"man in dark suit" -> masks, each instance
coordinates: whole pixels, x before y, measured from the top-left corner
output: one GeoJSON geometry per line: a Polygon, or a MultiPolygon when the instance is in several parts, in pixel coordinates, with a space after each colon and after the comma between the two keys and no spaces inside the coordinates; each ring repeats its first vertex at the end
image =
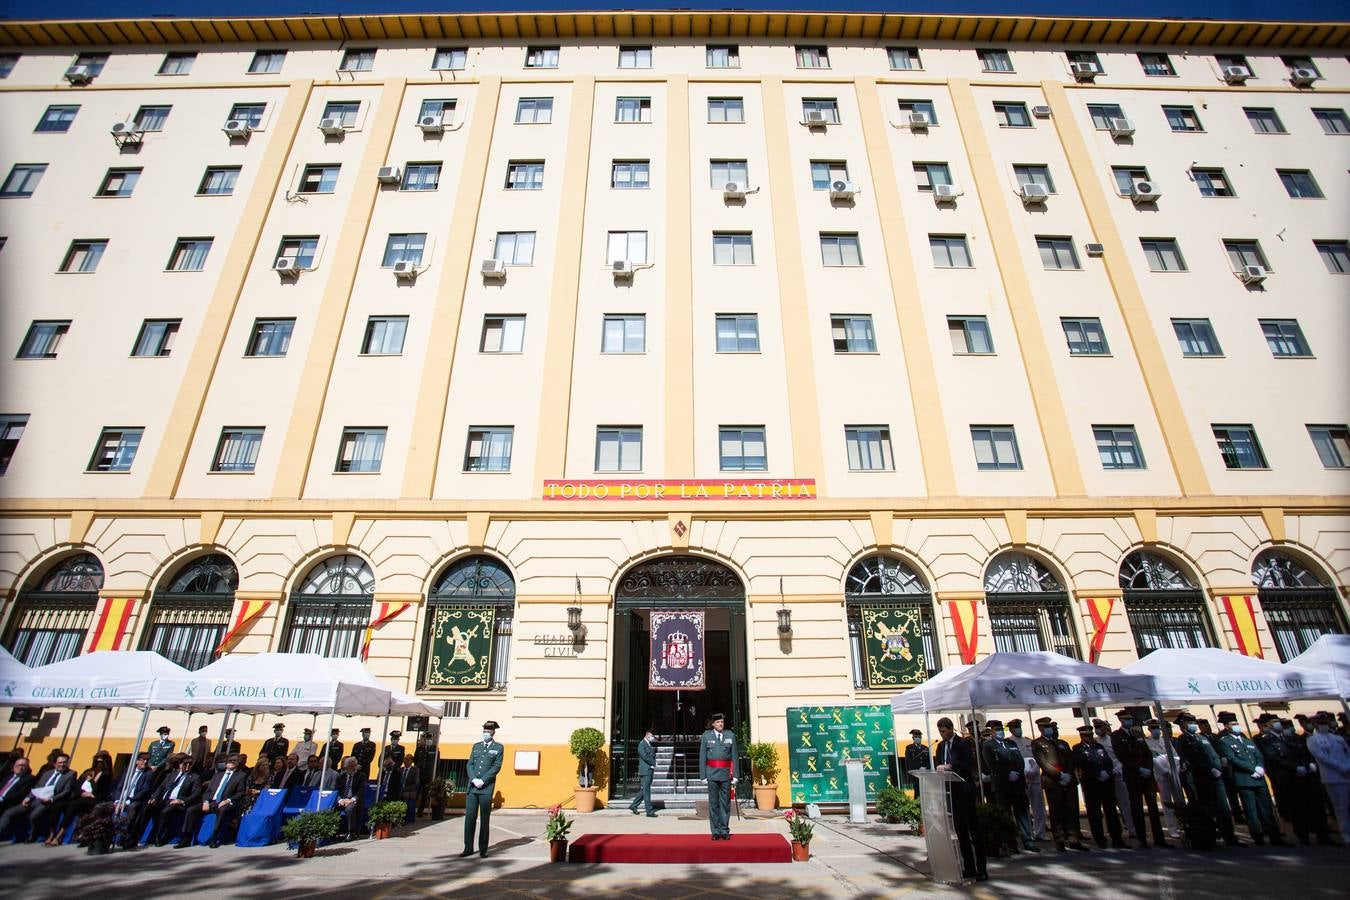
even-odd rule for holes
{"type": "Polygon", "coordinates": [[[714,713],[710,718],[710,729],[705,731],[700,741],[699,769],[701,778],[707,781],[709,826],[713,840],[731,840],[729,827],[731,791],[737,780],[739,760],[734,735],[725,729],[725,716],[721,713],[714,713]]]}
{"type": "Polygon", "coordinates": [[[382,762],[379,774],[376,798],[376,803],[391,799],[399,799],[401,792],[401,769],[395,765],[393,756],[385,756],[382,762]]]}
{"type": "Polygon", "coordinates": [[[10,771],[1,776],[3,780],[0,784],[0,841],[6,839],[13,823],[21,817],[20,813],[10,814],[15,810],[23,810],[23,804],[36,780],[30,771],[30,763],[27,758],[19,757],[13,761],[10,771]]]}
{"type": "Polygon", "coordinates": [[[961,852],[964,878],[973,878],[978,881],[988,880],[985,849],[976,819],[976,799],[979,783],[975,765],[975,741],[957,735],[949,718],[943,717],[936,722],[941,739],[935,754],[935,770],[950,772],[959,776],[963,781],[950,783],[953,818],[961,852]]]}
{"type": "Polygon", "coordinates": [[[274,776],[272,783],[272,788],[285,789],[302,785],[304,781],[305,772],[299,767],[300,759],[297,753],[289,753],[286,758],[286,766],[283,771],[274,776]]]}
{"type": "Polygon", "coordinates": [[[183,831],[175,847],[179,848],[191,846],[199,829],[202,817],[208,813],[216,813],[216,820],[209,843],[211,848],[219,848],[222,829],[238,820],[246,795],[249,775],[238,768],[239,760],[238,756],[227,757],[225,770],[214,775],[209,785],[199,795],[200,803],[193,804],[186,814],[183,831]]]}
{"type": "Polygon", "coordinates": [[[635,815],[639,814],[639,806],[645,803],[647,817],[655,817],[652,804],[651,793],[656,757],[654,745],[654,738],[651,729],[647,729],[642,740],[638,745],[639,769],[639,791],[628,809],[635,815]]]}
{"type": "MultiPolygon", "coordinates": [[[[27,812],[30,825],[29,841],[35,840],[38,835],[45,836],[48,832],[48,819],[53,808],[58,805],[74,799],[78,794],[78,788],[75,773],[69,769],[69,756],[63,753],[53,761],[53,768],[38,777],[29,794],[19,805],[27,812]],[[31,792],[51,788],[52,792],[50,799],[40,799],[31,792]]],[[[15,814],[14,809],[5,815],[15,814]]]]}
{"type": "Polygon", "coordinates": [[[502,764],[505,750],[494,740],[498,724],[494,719],[483,723],[483,739],[473,745],[467,767],[468,786],[466,793],[464,848],[460,856],[467,857],[473,853],[476,826],[480,858],[488,856],[490,818],[496,778],[502,764]]]}
{"type": "Polygon", "coordinates": [[[343,820],[341,833],[345,833],[348,841],[352,840],[364,827],[365,799],[367,780],[359,769],[357,760],[351,756],[343,758],[342,769],[335,780],[335,787],[337,794],[336,808],[342,814],[343,820]]]}
{"type": "Polygon", "coordinates": [[[137,756],[134,767],[128,770],[115,787],[113,796],[118,799],[125,795],[126,805],[124,809],[128,824],[122,843],[123,849],[133,849],[137,848],[148,819],[148,803],[154,794],[154,773],[148,765],[149,754],[144,752],[137,756]]]}
{"type": "Polygon", "coordinates": [[[198,735],[189,743],[187,752],[192,759],[194,772],[200,776],[209,772],[213,767],[213,760],[208,726],[202,724],[198,731],[198,735]]]}
{"type": "Polygon", "coordinates": [[[177,769],[162,780],[157,795],[147,802],[148,819],[156,823],[152,838],[156,846],[162,846],[169,842],[188,814],[200,801],[202,785],[200,777],[193,772],[191,756],[185,755],[170,760],[177,769]]]}

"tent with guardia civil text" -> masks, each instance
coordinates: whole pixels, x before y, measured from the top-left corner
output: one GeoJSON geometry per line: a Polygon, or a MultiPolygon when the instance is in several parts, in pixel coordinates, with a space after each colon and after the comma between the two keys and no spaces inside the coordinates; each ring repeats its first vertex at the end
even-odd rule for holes
{"type": "Polygon", "coordinates": [[[27,668],[15,663],[17,669],[3,668],[0,689],[6,705],[110,709],[117,707],[145,707],[150,700],[155,685],[162,679],[188,675],[187,670],[151,651],[97,651],[39,667],[27,668]]]}
{"type": "Polygon", "coordinates": [[[1337,696],[1334,680],[1328,673],[1279,663],[1214,648],[1157,649],[1121,670],[1132,675],[1149,675],[1154,678],[1157,692],[1156,699],[1169,704],[1278,701],[1337,696]]]}
{"type": "Polygon", "coordinates": [[[389,714],[392,702],[392,690],[373,681],[358,677],[336,665],[336,661],[314,654],[292,653],[229,654],[201,669],[158,681],[151,701],[154,707],[195,711],[218,711],[235,710],[246,713],[326,713],[342,715],[370,714],[389,714]]]}
{"type": "Polygon", "coordinates": [[[1350,635],[1334,634],[1327,634],[1319,637],[1306,651],[1289,660],[1288,665],[1302,669],[1308,669],[1320,671],[1330,675],[1337,686],[1337,691],[1343,702],[1350,698],[1350,635]]]}

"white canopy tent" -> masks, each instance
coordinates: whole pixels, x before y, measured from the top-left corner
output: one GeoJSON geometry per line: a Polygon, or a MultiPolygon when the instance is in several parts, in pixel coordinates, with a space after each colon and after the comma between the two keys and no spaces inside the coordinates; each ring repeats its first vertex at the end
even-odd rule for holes
{"type": "Polygon", "coordinates": [[[0,678],[7,677],[13,672],[26,672],[29,667],[19,661],[4,647],[0,646],[0,678]]]}
{"type": "Polygon", "coordinates": [[[263,653],[250,655],[230,654],[201,669],[158,681],[151,701],[155,707],[195,711],[214,711],[233,710],[247,713],[386,714],[392,704],[392,691],[374,680],[357,677],[331,660],[316,654],[263,653]]]}
{"type": "Polygon", "coordinates": [[[149,702],[154,685],[159,679],[187,675],[186,670],[152,651],[96,651],[44,666],[32,668],[21,667],[12,674],[6,667],[4,684],[5,702],[13,705],[109,708],[128,706],[143,707],[149,702]]]}
{"type": "Polygon", "coordinates": [[[1350,650],[1350,635],[1329,634],[1320,636],[1307,650],[1290,660],[1287,665],[1307,670],[1316,670],[1330,675],[1336,687],[1337,692],[1343,703],[1350,709],[1350,650]]]}
{"type": "Polygon", "coordinates": [[[1184,649],[1157,649],[1121,670],[1127,674],[1153,676],[1156,687],[1156,699],[1170,704],[1279,701],[1320,697],[1335,697],[1336,691],[1334,679],[1326,672],[1283,664],[1214,648],[1188,648],[1184,649]]]}

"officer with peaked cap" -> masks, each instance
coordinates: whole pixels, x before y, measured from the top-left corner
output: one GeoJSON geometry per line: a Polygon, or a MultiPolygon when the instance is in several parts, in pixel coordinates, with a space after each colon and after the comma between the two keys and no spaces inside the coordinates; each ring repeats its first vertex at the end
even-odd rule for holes
{"type": "Polygon", "coordinates": [[[308,760],[310,756],[319,756],[318,744],[313,741],[313,730],[306,727],[303,731],[303,740],[297,743],[293,751],[299,758],[299,767],[302,771],[306,771],[308,767],[308,760]]]}
{"type": "Polygon", "coordinates": [[[1116,799],[1116,806],[1122,825],[1122,835],[1136,836],[1134,823],[1129,811],[1128,795],[1124,780],[1124,767],[1116,755],[1111,740],[1111,728],[1109,723],[1103,719],[1093,718],[1091,722],[1098,743],[1104,748],[1111,759],[1113,767],[1113,778],[1112,783],[1116,799]]]}
{"type": "Polygon", "coordinates": [[[284,727],[283,723],[276,723],[273,727],[273,737],[264,742],[260,751],[260,758],[267,759],[270,764],[274,765],[276,759],[285,759],[289,751],[289,740],[283,735],[284,727]]]}
{"type": "Polygon", "coordinates": [[[932,768],[932,759],[928,748],[923,742],[923,732],[917,728],[910,731],[911,742],[905,749],[903,764],[905,780],[912,788],[917,799],[920,795],[920,782],[911,773],[932,768]]]}
{"type": "Polygon", "coordinates": [[[1253,741],[1244,732],[1244,726],[1230,713],[1219,717],[1227,726],[1219,736],[1219,754],[1228,762],[1253,841],[1259,845],[1267,839],[1274,845],[1286,846],[1267,789],[1262,755],[1253,741]]]}
{"type": "Polygon", "coordinates": [[[734,734],[725,729],[725,716],[719,712],[709,716],[709,729],[704,732],[700,741],[699,762],[699,776],[707,782],[709,826],[712,840],[731,840],[729,827],[731,792],[737,782],[739,761],[734,734]]]}
{"type": "Polygon", "coordinates": [[[370,738],[371,729],[367,727],[359,729],[362,739],[354,744],[351,755],[357,760],[358,769],[363,772],[363,777],[369,780],[371,767],[376,755],[376,745],[370,738]]]}
{"type": "Polygon", "coordinates": [[[480,857],[488,857],[490,818],[496,778],[503,762],[504,750],[495,740],[495,733],[499,726],[495,720],[489,720],[483,723],[482,740],[475,743],[470,754],[466,770],[467,779],[464,837],[464,849],[459,856],[468,857],[474,852],[475,832],[480,857]]]}
{"type": "Polygon", "coordinates": [[[1198,722],[1192,714],[1184,712],[1177,716],[1176,723],[1181,732],[1176,741],[1176,749],[1187,769],[1189,792],[1196,806],[1215,822],[1218,832],[1229,846],[1242,846],[1234,833],[1233,821],[1223,784],[1220,759],[1207,738],[1200,733],[1198,722]]]}
{"type": "Polygon", "coordinates": [[[1121,824],[1117,813],[1116,800],[1113,779],[1113,763],[1104,746],[1097,741],[1094,725],[1082,725],[1077,728],[1080,740],[1073,750],[1074,765],[1081,783],[1091,832],[1098,847],[1105,849],[1107,845],[1106,834],[1110,834],[1110,846],[1117,849],[1127,849],[1122,837],[1121,824]],[[1103,831],[1103,814],[1106,821],[1106,832],[1103,831]]]}
{"type": "Polygon", "coordinates": [[[381,756],[381,763],[386,758],[392,758],[396,767],[400,769],[402,768],[406,751],[399,742],[402,734],[400,730],[394,730],[389,733],[390,742],[383,750],[381,756]]]}
{"type": "Polygon", "coordinates": [[[340,729],[332,727],[329,740],[324,746],[324,753],[328,760],[328,769],[333,770],[340,768],[345,750],[344,743],[339,739],[340,729]]]}
{"type": "Polygon", "coordinates": [[[985,772],[989,775],[996,805],[1008,811],[1016,821],[1023,849],[1033,852],[1040,852],[1032,838],[1025,778],[1025,763],[1020,750],[1015,742],[1008,738],[1002,722],[996,719],[989,719],[986,723],[991,732],[990,737],[981,743],[981,751],[985,772]]]}
{"type": "Polygon", "coordinates": [[[149,758],[149,766],[156,769],[165,763],[173,752],[175,747],[174,742],[169,739],[170,729],[167,725],[157,729],[158,739],[150,743],[148,748],[149,758]]]}
{"type": "Polygon", "coordinates": [[[1174,770],[1179,765],[1171,735],[1171,726],[1167,725],[1164,734],[1164,723],[1155,717],[1144,722],[1147,736],[1145,741],[1152,756],[1154,779],[1157,784],[1162,803],[1162,814],[1169,837],[1180,838],[1181,832],[1175,810],[1178,806],[1181,787],[1174,770]]]}
{"type": "Polygon", "coordinates": [[[1153,753],[1145,739],[1138,734],[1134,726],[1135,716],[1129,709],[1122,709],[1115,714],[1121,726],[1110,734],[1110,745],[1116,759],[1120,764],[1126,789],[1126,800],[1130,819],[1134,824],[1136,837],[1141,847],[1147,848],[1149,844],[1144,826],[1143,811],[1146,803],[1155,845],[1162,847],[1167,846],[1157,800],[1153,753]]]}
{"type": "Polygon", "coordinates": [[[1074,761],[1069,745],[1058,736],[1057,724],[1049,716],[1035,720],[1041,736],[1031,742],[1035,760],[1040,769],[1047,808],[1047,819],[1057,850],[1063,852],[1068,847],[1083,851],[1089,849],[1083,844],[1079,818],[1078,783],[1074,774],[1074,761]]]}
{"type": "Polygon", "coordinates": [[[1011,737],[1020,750],[1024,760],[1024,767],[1032,827],[1033,839],[1038,841],[1046,839],[1046,808],[1041,775],[1039,767],[1035,762],[1031,739],[1024,736],[1021,718],[1013,718],[1006,723],[1011,737]]]}

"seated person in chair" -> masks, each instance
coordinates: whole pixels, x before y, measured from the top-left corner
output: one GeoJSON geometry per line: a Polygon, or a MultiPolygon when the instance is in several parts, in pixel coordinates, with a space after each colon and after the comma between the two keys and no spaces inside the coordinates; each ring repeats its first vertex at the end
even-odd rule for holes
{"type": "Polygon", "coordinates": [[[248,774],[239,768],[238,756],[227,757],[225,770],[215,774],[208,787],[200,794],[200,802],[187,811],[182,835],[175,846],[179,848],[192,846],[204,815],[214,812],[216,819],[209,844],[212,849],[219,848],[222,831],[236,823],[244,805],[247,792],[248,774]]]}
{"type": "Polygon", "coordinates": [[[27,813],[23,804],[36,780],[30,771],[30,761],[22,756],[14,757],[8,770],[0,775],[0,815],[0,840],[7,839],[9,832],[27,813]]]}
{"type": "Polygon", "coordinates": [[[127,831],[121,843],[124,849],[134,849],[139,846],[141,836],[149,818],[149,801],[154,797],[154,771],[148,766],[149,752],[143,752],[137,755],[134,767],[128,770],[115,787],[113,794],[114,798],[121,798],[125,792],[126,804],[124,810],[127,820],[127,831]]]}
{"type": "Polygon", "coordinates": [[[337,773],[331,768],[324,767],[321,758],[316,754],[309,757],[308,767],[305,772],[304,785],[312,787],[316,787],[323,791],[333,791],[337,773]]]}
{"type": "Polygon", "coordinates": [[[343,821],[339,833],[345,833],[348,841],[352,840],[364,827],[365,798],[367,779],[358,768],[358,762],[355,757],[349,756],[342,760],[342,771],[336,779],[337,802],[335,807],[342,815],[343,821]]]}
{"type": "Polygon", "coordinates": [[[149,820],[155,823],[152,839],[156,846],[162,846],[170,841],[176,828],[181,827],[182,819],[175,817],[181,815],[185,817],[187,812],[199,802],[201,793],[201,780],[192,770],[192,761],[190,755],[174,756],[170,761],[174,770],[161,783],[159,791],[147,804],[149,820]]]}

